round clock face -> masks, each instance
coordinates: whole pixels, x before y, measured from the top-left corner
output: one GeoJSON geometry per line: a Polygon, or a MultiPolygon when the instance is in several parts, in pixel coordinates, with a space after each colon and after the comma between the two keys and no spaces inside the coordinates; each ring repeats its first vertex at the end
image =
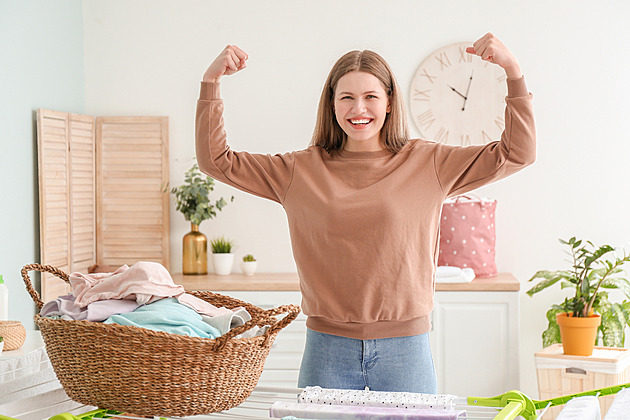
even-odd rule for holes
{"type": "Polygon", "coordinates": [[[432,52],[420,65],[412,81],[409,101],[412,118],[421,135],[426,139],[457,145],[483,144],[499,139],[504,126],[505,97],[507,93],[506,76],[505,72],[501,67],[483,60],[478,56],[470,54],[465,51],[472,43],[462,42],[449,45],[432,52]]]}

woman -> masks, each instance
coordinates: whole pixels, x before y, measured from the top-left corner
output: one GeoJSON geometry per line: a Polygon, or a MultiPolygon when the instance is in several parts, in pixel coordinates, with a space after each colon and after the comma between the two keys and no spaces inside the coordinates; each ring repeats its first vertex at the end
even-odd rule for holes
{"type": "Polygon", "coordinates": [[[505,128],[500,141],[480,146],[460,147],[407,138],[402,96],[390,68],[381,57],[370,51],[353,51],[341,57],[333,67],[323,88],[312,144],[307,149],[274,156],[231,151],[227,143],[222,118],[223,103],[219,95],[219,79],[244,69],[249,56],[237,46],[229,46],[215,59],[204,75],[197,107],[196,144],[198,162],[201,170],[220,181],[245,191],[281,203],[287,214],[293,251],[299,275],[303,310],[307,317],[307,337],[298,386],[320,386],[329,388],[436,393],[436,378],[428,340],[434,288],[434,276],[439,239],[439,220],[442,203],[447,197],[463,193],[507,176],[533,162],[535,157],[535,134],[531,95],[527,90],[517,59],[493,34],[487,34],[466,50],[505,69],[508,87],[505,128]]]}

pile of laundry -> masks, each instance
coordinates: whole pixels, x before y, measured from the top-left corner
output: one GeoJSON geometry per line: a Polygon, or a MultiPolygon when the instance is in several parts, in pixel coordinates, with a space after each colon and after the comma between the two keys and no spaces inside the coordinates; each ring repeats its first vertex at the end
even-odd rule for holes
{"type": "Polygon", "coordinates": [[[455,396],[451,395],[444,395],[398,392],[385,392],[362,390],[325,389],[316,386],[305,388],[299,396],[298,402],[287,402],[279,401],[274,403],[270,410],[271,417],[287,420],[335,419],[368,419],[443,420],[457,420],[466,418],[466,411],[453,409],[455,396]]]}
{"type": "MultiPolygon", "coordinates": [[[[82,320],[147,328],[153,330],[195,337],[215,339],[231,329],[244,324],[251,319],[251,315],[242,307],[231,309],[215,306],[189,293],[180,285],[176,285],[165,266],[154,262],[138,262],[129,267],[125,264],[113,272],[84,274],[75,272],[68,277],[73,292],[43,304],[40,312],[41,316],[54,319],[75,320],[82,320]]],[[[236,338],[245,338],[260,335],[266,331],[268,326],[260,328],[255,326],[236,338]]]]}

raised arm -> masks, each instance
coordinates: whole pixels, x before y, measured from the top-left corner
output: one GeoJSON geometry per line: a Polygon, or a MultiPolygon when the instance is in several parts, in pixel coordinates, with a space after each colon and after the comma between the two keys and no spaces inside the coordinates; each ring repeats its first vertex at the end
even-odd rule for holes
{"type": "Polygon", "coordinates": [[[488,33],[474,43],[472,47],[468,47],[466,51],[503,68],[507,76],[508,93],[506,98],[505,127],[500,140],[479,146],[457,146],[439,145],[435,155],[435,167],[438,178],[446,196],[451,196],[464,193],[512,174],[534,162],[536,154],[536,137],[533,110],[533,96],[528,92],[517,58],[493,34],[488,33]]]}
{"type": "Polygon", "coordinates": [[[201,171],[224,183],[258,196],[282,203],[291,181],[294,163],[294,153],[279,155],[252,154],[245,152],[236,152],[231,150],[227,142],[227,135],[224,128],[223,113],[224,104],[220,97],[219,84],[221,77],[234,74],[246,67],[247,54],[237,46],[228,45],[211,64],[204,74],[196,114],[196,151],[198,164],[201,171]]]}

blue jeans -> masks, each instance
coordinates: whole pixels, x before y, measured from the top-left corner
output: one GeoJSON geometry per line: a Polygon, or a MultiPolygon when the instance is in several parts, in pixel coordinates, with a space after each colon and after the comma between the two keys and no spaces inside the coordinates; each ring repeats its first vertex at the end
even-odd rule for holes
{"type": "Polygon", "coordinates": [[[298,380],[298,387],[319,386],[323,388],[364,390],[366,387],[373,391],[429,393],[435,394],[437,391],[436,376],[427,333],[421,335],[370,340],[361,340],[322,333],[307,329],[306,342],[298,380]]]}

